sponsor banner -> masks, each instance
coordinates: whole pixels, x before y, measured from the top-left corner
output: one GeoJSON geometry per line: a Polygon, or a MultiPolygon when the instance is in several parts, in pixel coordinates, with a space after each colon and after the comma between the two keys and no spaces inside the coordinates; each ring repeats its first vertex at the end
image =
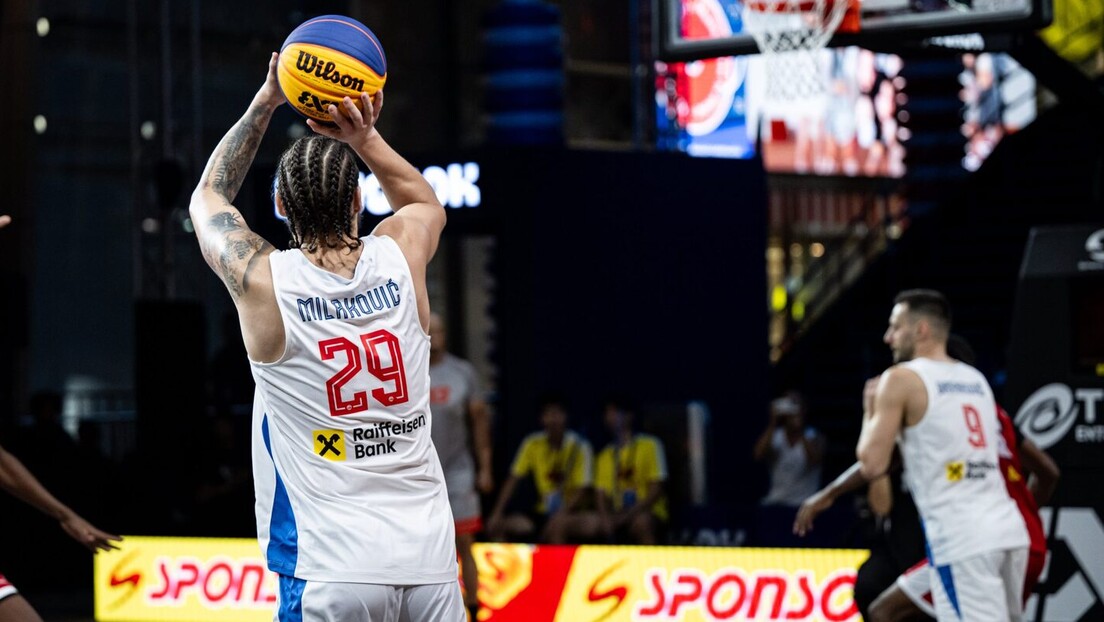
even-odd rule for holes
{"type": "MultiPolygon", "coordinates": [[[[692,621],[754,619],[758,620],[859,621],[852,595],[856,570],[869,553],[862,550],[604,546],[553,546],[477,543],[474,552],[479,569],[480,598],[484,606],[481,622],[521,620],[525,622],[677,620],[692,621]]],[[[255,539],[170,538],[127,536],[119,550],[95,555],[95,616],[99,622],[192,621],[272,621],[276,603],[277,577],[265,568],[255,539]]]]}
{"type": "Polygon", "coordinates": [[[864,550],[596,546],[539,546],[515,544],[481,544],[475,549],[480,570],[481,599],[487,610],[480,620],[497,622],[516,620],[531,622],[674,620],[697,621],[757,619],[763,620],[856,621],[860,618],[852,598],[856,570],[869,554],[864,550]]]}
{"type": "Polygon", "coordinates": [[[244,622],[253,620],[272,622],[278,588],[276,576],[265,568],[257,541],[253,539],[174,538],[126,536],[117,551],[101,552],[94,557],[94,595],[96,620],[125,622],[170,621],[223,621],[244,622]]]}

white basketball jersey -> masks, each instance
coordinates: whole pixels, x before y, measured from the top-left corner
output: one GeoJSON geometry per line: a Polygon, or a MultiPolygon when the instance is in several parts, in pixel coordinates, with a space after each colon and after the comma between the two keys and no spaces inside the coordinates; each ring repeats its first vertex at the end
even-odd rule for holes
{"type": "Polygon", "coordinates": [[[251,362],[256,388],[254,410],[253,457],[259,542],[271,571],[306,580],[404,585],[454,582],[458,574],[452,518],[441,467],[430,437],[429,382],[429,338],[419,323],[414,285],[403,253],[390,237],[367,236],[352,280],[318,269],[297,249],[273,253],[270,260],[275,292],[286,332],[286,350],[280,361],[264,364],[251,362]]]}
{"type": "Polygon", "coordinates": [[[916,426],[904,427],[898,440],[904,463],[904,477],[923,521],[931,563],[938,567],[983,552],[1028,546],[1028,536],[1022,516],[1009,495],[999,467],[998,452],[1001,436],[994,397],[986,379],[977,369],[960,362],[943,362],[920,358],[901,364],[919,375],[928,391],[928,409],[916,426]]]}

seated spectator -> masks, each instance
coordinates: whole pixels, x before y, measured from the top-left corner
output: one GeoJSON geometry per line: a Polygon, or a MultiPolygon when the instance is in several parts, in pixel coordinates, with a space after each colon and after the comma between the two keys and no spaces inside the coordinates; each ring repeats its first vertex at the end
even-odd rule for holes
{"type": "Polygon", "coordinates": [[[492,540],[533,541],[555,544],[594,538],[597,534],[597,521],[593,513],[585,510],[588,494],[592,486],[592,449],[588,440],[567,428],[568,414],[565,400],[557,396],[547,396],[541,401],[540,418],[543,430],[532,433],[524,439],[516,454],[507,479],[503,485],[487,525],[487,534],[492,540]],[[504,513],[519,483],[526,477],[531,477],[538,496],[535,506],[527,512],[504,513]]]}
{"type": "Polygon", "coordinates": [[[805,405],[802,396],[797,391],[791,391],[772,401],[769,424],[758,439],[754,448],[754,458],[758,461],[768,463],[770,470],[770,484],[768,492],[760,503],[769,506],[782,506],[796,508],[808,497],[817,492],[821,484],[821,467],[825,452],[825,440],[821,434],[805,422],[805,405]]]}
{"type": "Polygon", "coordinates": [[[664,489],[668,474],[663,442],[655,436],[636,431],[634,426],[636,411],[626,400],[609,399],[605,405],[604,418],[613,439],[598,456],[595,484],[598,509],[604,533],[615,542],[639,544],[655,544],[661,540],[660,533],[665,533],[668,516],[667,502],[664,489]]]}

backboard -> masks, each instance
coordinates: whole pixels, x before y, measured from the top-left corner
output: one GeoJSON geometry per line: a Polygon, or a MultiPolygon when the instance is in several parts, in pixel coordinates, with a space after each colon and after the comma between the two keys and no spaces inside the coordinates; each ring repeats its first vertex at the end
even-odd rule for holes
{"type": "MultiPolygon", "coordinates": [[[[862,0],[860,30],[856,33],[836,33],[828,45],[836,47],[857,45],[871,50],[892,52],[929,47],[944,47],[972,51],[999,51],[1007,35],[1038,30],[1052,22],[1052,0],[862,0]]],[[[679,62],[757,53],[759,49],[750,35],[742,31],[741,4],[739,0],[654,0],[656,12],[656,54],[658,61],[679,62]]]]}

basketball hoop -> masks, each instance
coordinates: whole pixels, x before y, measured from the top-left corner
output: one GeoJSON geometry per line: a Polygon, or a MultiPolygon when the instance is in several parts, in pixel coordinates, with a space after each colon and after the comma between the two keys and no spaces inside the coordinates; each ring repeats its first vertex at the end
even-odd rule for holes
{"type": "Polygon", "coordinates": [[[824,49],[836,31],[854,32],[859,29],[858,0],[745,0],[742,15],[744,31],[754,38],[766,62],[767,80],[766,98],[768,102],[783,104],[816,97],[824,94],[827,89],[826,73],[818,64],[819,50],[824,49]]]}

